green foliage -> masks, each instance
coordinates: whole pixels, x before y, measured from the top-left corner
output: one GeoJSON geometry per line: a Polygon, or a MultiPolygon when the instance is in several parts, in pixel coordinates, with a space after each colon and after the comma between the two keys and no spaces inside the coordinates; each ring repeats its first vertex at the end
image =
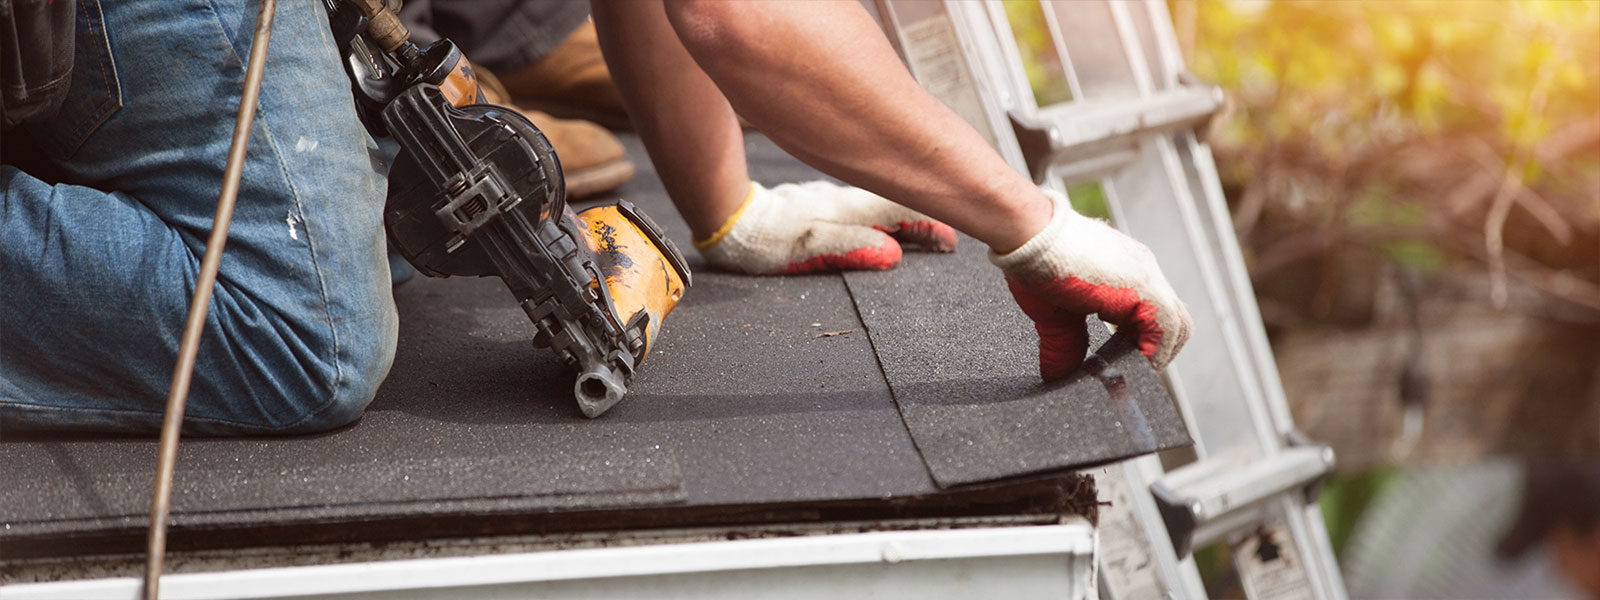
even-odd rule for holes
{"type": "Polygon", "coordinates": [[[1071,94],[1057,51],[1052,42],[1042,6],[1035,2],[1013,2],[1004,3],[1006,15],[1018,44],[1028,78],[1038,106],[1045,106],[1070,100],[1071,94]]]}
{"type": "Polygon", "coordinates": [[[1090,182],[1078,183],[1067,189],[1068,199],[1076,212],[1086,216],[1112,221],[1108,203],[1102,186],[1097,182],[1090,182]]]}
{"type": "MultiPolygon", "coordinates": [[[[1394,198],[1384,191],[1370,190],[1345,211],[1347,222],[1353,227],[1380,230],[1412,230],[1426,224],[1426,207],[1417,202],[1394,198]]],[[[1444,252],[1418,235],[1399,239],[1374,242],[1372,248],[1381,257],[1394,264],[1409,267],[1425,273],[1437,272],[1445,263],[1444,252]]]]}
{"type": "Polygon", "coordinates": [[[1319,497],[1320,506],[1331,543],[1336,553],[1342,556],[1346,545],[1361,515],[1384,488],[1396,478],[1398,470],[1392,468],[1383,468],[1357,473],[1332,475],[1324,484],[1319,497]]]}
{"type": "Polygon", "coordinates": [[[1446,259],[1445,253],[1435,245],[1421,239],[1392,240],[1374,244],[1374,250],[1390,263],[1411,268],[1422,273],[1436,273],[1445,265],[1446,259]]]}
{"type": "Polygon", "coordinates": [[[1237,586],[1238,581],[1232,561],[1232,555],[1225,544],[1218,543],[1206,547],[1193,549],[1194,562],[1209,596],[1219,598],[1243,597],[1237,586]]]}
{"type": "MultiPolygon", "coordinates": [[[[1399,478],[1400,470],[1392,466],[1353,473],[1336,473],[1325,480],[1318,496],[1319,505],[1332,546],[1337,556],[1343,557],[1350,539],[1360,518],[1384,489],[1399,478]]],[[[1208,590],[1215,597],[1234,597],[1239,595],[1236,576],[1233,572],[1232,556],[1224,544],[1215,544],[1210,546],[1194,549],[1193,555],[1195,563],[1208,590]]]]}

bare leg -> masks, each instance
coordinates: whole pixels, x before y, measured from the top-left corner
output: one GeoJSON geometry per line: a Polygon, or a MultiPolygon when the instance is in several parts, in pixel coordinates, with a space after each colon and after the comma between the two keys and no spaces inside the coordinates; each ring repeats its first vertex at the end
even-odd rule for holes
{"type": "MultiPolygon", "coordinates": [[[[912,79],[872,19],[855,1],[777,0],[758,2],[666,1],[664,12],[683,47],[743,116],[785,150],[825,172],[953,225],[1002,252],[1017,247],[1043,227],[1052,210],[1047,199],[1024,177],[1010,168],[971,127],[929,95],[912,79]]],[[[626,71],[648,70],[653,78],[677,78],[671,69],[682,69],[678,47],[658,37],[626,39],[637,29],[660,27],[636,23],[656,18],[654,10],[636,3],[595,3],[595,14],[609,45],[631,47],[627,60],[648,60],[652,66],[628,65],[626,71]],[[624,21],[634,22],[631,27],[605,30],[624,21]]],[[[669,101],[661,86],[648,91],[654,100],[669,101]]],[[[703,117],[679,127],[713,127],[703,117]]],[[[689,108],[711,112],[709,101],[689,108]]],[[[640,120],[665,115],[657,109],[640,120]]]]}
{"type": "Polygon", "coordinates": [[[685,50],[672,29],[660,2],[593,2],[593,14],[605,58],[634,123],[669,194],[697,239],[710,235],[738,209],[752,185],[747,173],[742,133],[730,103],[685,50]]]}

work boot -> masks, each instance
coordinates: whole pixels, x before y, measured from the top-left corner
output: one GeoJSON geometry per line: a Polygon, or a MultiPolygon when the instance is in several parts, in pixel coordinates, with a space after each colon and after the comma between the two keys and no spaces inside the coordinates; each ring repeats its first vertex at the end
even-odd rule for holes
{"type": "Polygon", "coordinates": [[[521,102],[513,102],[497,76],[475,64],[475,71],[486,100],[490,103],[513,108],[525,116],[546,136],[559,158],[566,184],[567,197],[579,199],[611,190],[632,179],[636,166],[627,159],[626,152],[619,140],[605,129],[593,123],[580,120],[558,119],[546,113],[531,109],[521,102]]]}
{"type": "Polygon", "coordinates": [[[621,98],[602,56],[593,21],[585,21],[555,48],[535,63],[504,77],[505,87],[520,104],[561,117],[592,121],[614,130],[631,130],[632,126],[621,98]]]}
{"type": "MultiPolygon", "coordinates": [[[[555,48],[534,64],[504,78],[505,86],[520,106],[541,110],[560,117],[591,121],[616,131],[632,131],[632,123],[603,58],[592,21],[586,21],[555,48]]],[[[739,116],[741,128],[753,128],[743,117],[739,116]]]]}

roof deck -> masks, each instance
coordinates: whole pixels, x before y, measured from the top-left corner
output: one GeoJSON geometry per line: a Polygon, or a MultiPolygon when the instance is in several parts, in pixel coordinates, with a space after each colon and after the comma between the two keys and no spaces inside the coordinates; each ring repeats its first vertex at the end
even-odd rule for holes
{"type": "MultiPolygon", "coordinates": [[[[184,439],[179,451],[170,545],[173,550],[694,527],[759,527],[779,524],[1057,513],[1093,513],[1093,491],[1072,470],[1189,443],[1181,419],[1155,373],[1126,339],[1100,337],[1097,368],[1048,387],[1036,378],[1035,335],[976,241],[965,238],[954,256],[909,252],[893,271],[793,277],[750,277],[712,272],[694,255],[695,285],[672,315],[626,400],[598,419],[584,419],[571,395],[574,376],[548,352],[531,346],[532,326],[497,279],[419,279],[395,290],[401,317],[399,352],[388,380],[361,422],[330,434],[288,438],[184,439]]],[[[0,449],[0,559],[136,552],[143,542],[157,442],[149,437],[4,435],[0,449]]],[[[640,176],[618,193],[652,215],[682,247],[689,247],[687,228],[675,214],[635,137],[627,139],[640,176]]],[[[820,177],[756,134],[747,137],[753,175],[768,184],[820,177]]]]}

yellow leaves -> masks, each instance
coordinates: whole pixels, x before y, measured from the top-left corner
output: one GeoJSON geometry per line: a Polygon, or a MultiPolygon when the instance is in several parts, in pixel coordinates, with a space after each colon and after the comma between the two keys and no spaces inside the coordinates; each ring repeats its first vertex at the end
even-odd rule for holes
{"type": "Polygon", "coordinates": [[[1558,84],[1565,90],[1572,92],[1578,92],[1587,87],[1591,87],[1591,81],[1581,65],[1576,63],[1569,63],[1559,67],[1556,77],[1558,84]]]}
{"type": "Polygon", "coordinates": [[[1556,58],[1556,52],[1551,40],[1543,37],[1539,37],[1527,41],[1520,55],[1520,67],[1531,72],[1540,69],[1543,64],[1556,58]]]}
{"type": "Polygon", "coordinates": [[[1512,1],[1396,0],[1354,1],[1303,0],[1278,2],[1205,1],[1198,7],[1192,68],[1200,77],[1222,84],[1243,106],[1263,109],[1240,114],[1244,129],[1265,139],[1290,139],[1317,136],[1330,137],[1336,144],[1378,135],[1434,134],[1454,130],[1491,130],[1498,139],[1490,144],[1503,150],[1530,144],[1549,134],[1550,123],[1583,116],[1574,114],[1600,102],[1600,0],[1532,0],[1512,1]]]}
{"type": "Polygon", "coordinates": [[[1397,95],[1406,88],[1409,81],[1408,74],[1401,65],[1389,63],[1381,63],[1373,66],[1373,73],[1369,80],[1372,91],[1381,97],[1392,97],[1397,95]]]}
{"type": "Polygon", "coordinates": [[[1392,14],[1380,14],[1373,19],[1372,30],[1375,39],[1384,53],[1393,56],[1402,56],[1413,52],[1417,44],[1417,38],[1411,21],[1403,16],[1392,14]]]}
{"type": "Polygon", "coordinates": [[[1529,16],[1539,21],[1554,22],[1580,22],[1596,23],[1600,18],[1600,0],[1533,0],[1523,2],[1523,8],[1529,16]]]}
{"type": "Polygon", "coordinates": [[[1445,75],[1437,66],[1429,65],[1419,71],[1413,105],[1411,106],[1419,131],[1425,134],[1435,134],[1442,130],[1445,107],[1452,101],[1449,97],[1451,91],[1445,75]]]}
{"type": "Polygon", "coordinates": [[[1448,48],[1463,43],[1470,43],[1481,38],[1474,34],[1474,30],[1482,29],[1474,24],[1459,22],[1446,21],[1430,24],[1430,38],[1436,46],[1448,48]]]}

